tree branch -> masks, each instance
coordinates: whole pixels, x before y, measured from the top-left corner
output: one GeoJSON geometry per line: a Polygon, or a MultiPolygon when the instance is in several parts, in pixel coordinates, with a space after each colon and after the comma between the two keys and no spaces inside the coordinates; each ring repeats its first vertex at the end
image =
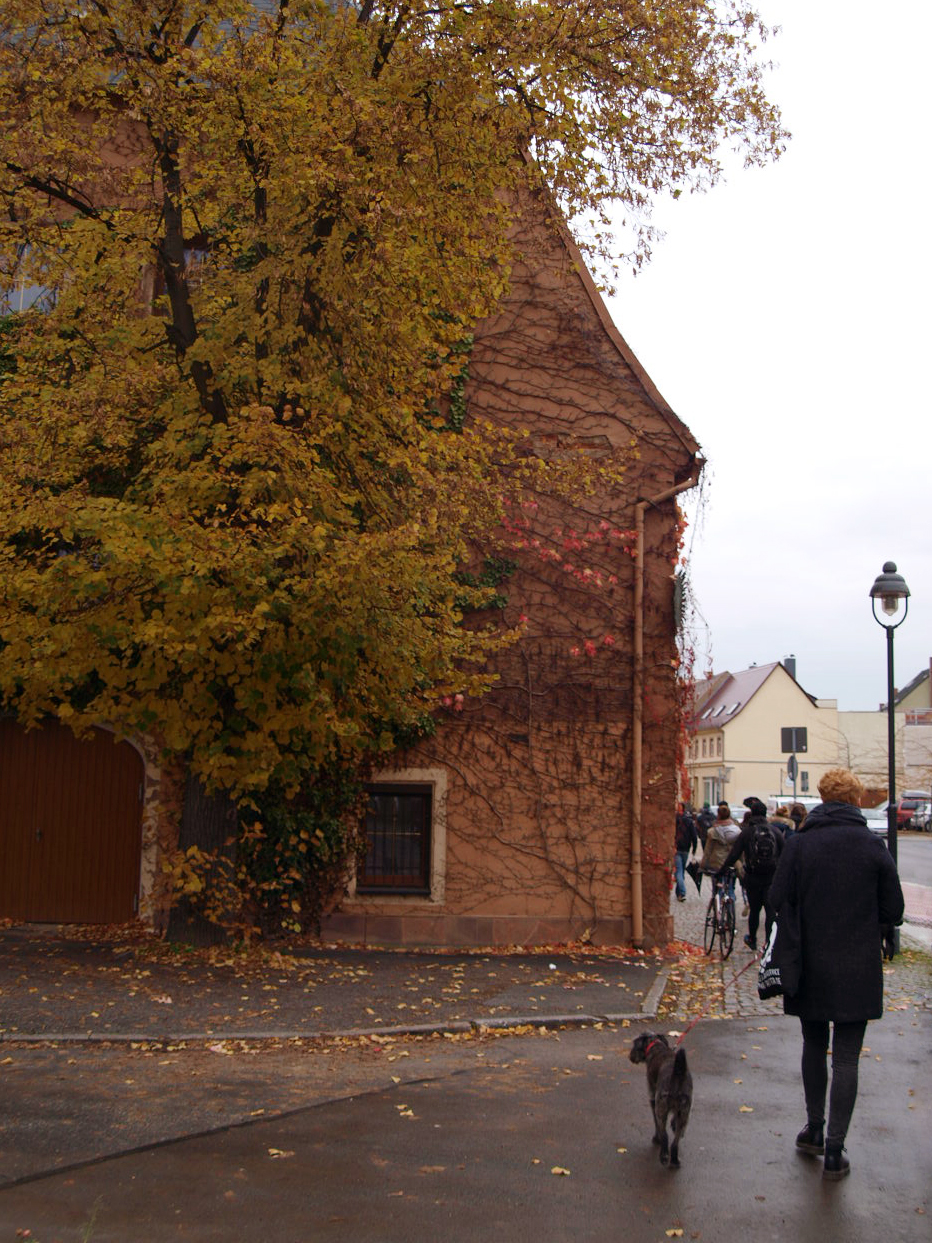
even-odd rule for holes
{"type": "MultiPolygon", "coordinates": [[[[185,273],[184,232],[181,205],[181,181],[176,140],[168,136],[156,137],[150,129],[157,154],[163,187],[162,211],[164,224],[164,235],[155,248],[171,310],[171,322],[165,330],[180,362],[185,357],[199,336],[185,273]]],[[[202,407],[214,422],[227,422],[227,412],[224,400],[213,384],[213,373],[208,363],[197,360],[191,364],[191,373],[202,407]]]]}
{"type": "Polygon", "coordinates": [[[43,178],[26,172],[21,166],[7,160],[4,163],[7,170],[22,179],[24,185],[59,202],[72,208],[86,217],[100,222],[109,230],[113,230],[114,225],[86,198],[76,196],[76,192],[58,179],[54,177],[43,178]]]}

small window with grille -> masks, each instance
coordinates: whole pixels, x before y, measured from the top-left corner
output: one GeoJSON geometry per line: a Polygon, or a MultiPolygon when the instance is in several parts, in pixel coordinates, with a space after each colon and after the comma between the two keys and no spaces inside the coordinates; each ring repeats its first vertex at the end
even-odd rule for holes
{"type": "Polygon", "coordinates": [[[364,862],[357,872],[356,891],[362,893],[428,894],[430,890],[430,848],[433,787],[429,785],[374,784],[368,788],[369,802],[365,824],[367,850],[364,862]]]}

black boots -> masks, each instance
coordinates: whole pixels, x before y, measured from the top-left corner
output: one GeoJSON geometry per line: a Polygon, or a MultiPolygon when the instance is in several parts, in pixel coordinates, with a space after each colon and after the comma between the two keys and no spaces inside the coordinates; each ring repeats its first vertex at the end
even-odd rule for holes
{"type": "Polygon", "coordinates": [[[822,1155],[825,1150],[823,1128],[824,1124],[816,1125],[809,1123],[796,1137],[796,1148],[803,1152],[814,1155],[822,1155]]]}
{"type": "Polygon", "coordinates": [[[817,1155],[824,1154],[823,1179],[838,1181],[850,1174],[850,1163],[843,1153],[842,1144],[825,1144],[824,1139],[824,1124],[807,1123],[806,1127],[797,1135],[795,1143],[798,1151],[808,1154],[817,1155]]]}
{"type": "Polygon", "coordinates": [[[842,1146],[833,1146],[825,1147],[823,1179],[834,1180],[839,1180],[847,1176],[850,1172],[850,1162],[843,1154],[842,1146]]]}

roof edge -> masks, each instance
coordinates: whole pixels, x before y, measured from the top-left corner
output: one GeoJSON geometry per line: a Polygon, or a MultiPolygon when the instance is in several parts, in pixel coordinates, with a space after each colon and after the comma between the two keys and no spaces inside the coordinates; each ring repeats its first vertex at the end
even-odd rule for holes
{"type": "Polygon", "coordinates": [[[564,245],[571,258],[578,277],[607,337],[635,376],[653,406],[662,415],[689,455],[693,457],[699,453],[700,446],[690,431],[663,396],[617,327],[604,301],[579,247],[572,235],[566,222],[552,201],[548,206],[564,245]]]}

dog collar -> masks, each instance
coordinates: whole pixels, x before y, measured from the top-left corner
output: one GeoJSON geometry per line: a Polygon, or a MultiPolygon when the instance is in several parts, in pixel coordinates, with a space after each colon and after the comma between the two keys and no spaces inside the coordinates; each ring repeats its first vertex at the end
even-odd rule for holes
{"type": "Polygon", "coordinates": [[[645,1049],[645,1057],[649,1054],[653,1047],[658,1046],[664,1043],[660,1040],[655,1038],[649,1042],[645,1049]]]}

